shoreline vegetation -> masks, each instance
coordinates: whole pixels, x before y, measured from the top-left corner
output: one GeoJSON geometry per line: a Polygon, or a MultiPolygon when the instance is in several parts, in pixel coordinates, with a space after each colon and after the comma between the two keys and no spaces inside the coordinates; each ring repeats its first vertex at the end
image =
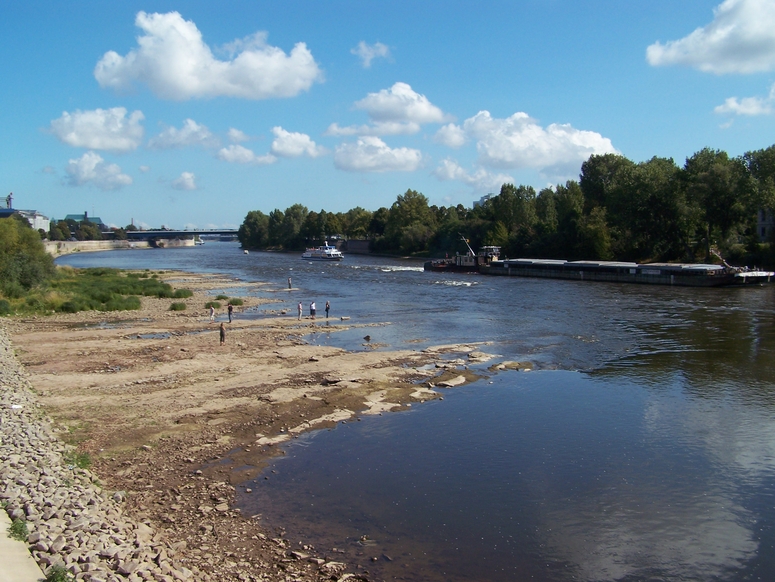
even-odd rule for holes
{"type": "Polygon", "coordinates": [[[476,249],[488,244],[501,247],[501,257],[579,260],[610,260],[642,263],[659,262],[719,262],[710,251],[715,250],[735,265],[775,266],[775,229],[772,218],[775,207],[775,146],[733,157],[722,151],[706,148],[689,157],[681,168],[670,158],[654,157],[638,164],[618,154],[592,155],[582,164],[579,178],[536,191],[532,186],[503,184],[499,192],[486,195],[472,207],[430,205],[426,196],[410,188],[390,206],[371,211],[359,207],[343,212],[311,211],[300,203],[266,213],[259,210],[249,211],[239,229],[238,238],[245,249],[298,251],[340,238],[368,240],[371,252],[397,256],[438,257],[468,252],[461,235],[476,249]]]}
{"type": "MultiPolygon", "coordinates": [[[[476,345],[439,346],[423,350],[351,351],[307,344],[303,335],[322,328],[335,332],[363,325],[346,319],[321,322],[271,309],[271,299],[258,299],[250,292],[264,286],[219,276],[173,272],[155,273],[143,278],[111,272],[99,274],[162,290],[188,290],[173,301],[186,304],[186,310],[170,311],[171,298],[150,293],[135,296],[140,304],[139,310],[63,312],[2,318],[0,333],[10,336],[15,357],[8,344],[3,373],[13,373],[29,387],[25,410],[38,407],[33,422],[49,427],[62,450],[60,464],[97,492],[88,494],[94,505],[108,504],[111,516],[117,511],[131,524],[122,530],[131,540],[119,540],[123,533],[94,532],[113,542],[101,544],[129,550],[93,549],[102,542],[86,540],[89,528],[76,519],[52,514],[38,494],[22,507],[12,499],[27,495],[9,486],[8,474],[38,461],[4,451],[0,461],[6,506],[16,518],[27,518],[29,548],[44,570],[57,565],[85,580],[277,580],[369,579],[368,569],[378,555],[363,555],[362,548],[316,548],[304,540],[286,539],[283,528],[270,530],[262,524],[260,515],[243,516],[235,503],[238,491],[249,494],[244,483],[255,477],[280,450],[277,446],[306,431],[324,428],[366,415],[404,409],[411,404],[441,397],[439,386],[455,387],[479,378],[467,366],[491,359],[476,345]],[[227,290],[238,295],[231,325],[222,306],[213,324],[204,305],[227,290]],[[226,344],[220,347],[218,329],[222,320],[226,327],[226,344]],[[10,372],[8,357],[23,364],[23,371],[10,372]],[[266,309],[262,315],[245,317],[260,304],[266,309]]],[[[501,362],[491,369],[520,368],[520,363],[501,362]]]]}

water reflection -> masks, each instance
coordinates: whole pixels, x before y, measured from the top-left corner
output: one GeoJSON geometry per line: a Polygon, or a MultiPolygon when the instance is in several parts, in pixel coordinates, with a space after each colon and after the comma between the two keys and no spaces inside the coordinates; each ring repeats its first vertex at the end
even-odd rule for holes
{"type": "Polygon", "coordinates": [[[202,249],[82,255],[59,260],[82,266],[172,268],[228,273],[249,281],[268,281],[270,286],[254,291],[281,297],[292,315],[296,301],[332,302],[332,316],[349,315],[351,323],[377,326],[338,334],[319,329],[308,341],[362,350],[365,332],[377,343],[400,348],[455,342],[492,342],[482,348],[505,359],[533,361],[539,372],[508,372],[445,394],[445,400],[311,434],[294,441],[267,480],[259,479],[239,500],[246,512],[263,514],[265,522],[285,526],[290,536],[326,549],[345,549],[345,558],[360,565],[378,579],[435,580],[510,580],[775,579],[775,432],[773,376],[775,296],[772,287],[737,289],[689,289],[443,275],[420,272],[416,263],[368,257],[349,257],[339,265],[308,264],[291,255],[260,253],[243,256],[236,247],[209,245],[202,249]],[[272,292],[286,285],[289,273],[300,290],[289,295],[272,292]]]}

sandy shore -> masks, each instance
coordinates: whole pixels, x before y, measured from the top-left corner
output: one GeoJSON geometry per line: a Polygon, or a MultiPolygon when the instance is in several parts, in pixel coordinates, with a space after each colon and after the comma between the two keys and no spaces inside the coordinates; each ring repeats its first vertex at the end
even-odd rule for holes
{"type": "MultiPolygon", "coordinates": [[[[167,272],[161,276],[175,287],[193,290],[184,311],[170,312],[171,299],[144,298],[141,311],[78,314],[10,320],[7,324],[19,360],[25,365],[40,404],[72,445],[92,456],[94,472],[108,491],[126,491],[124,513],[162,533],[184,556],[183,561],[215,580],[301,580],[369,578],[365,565],[340,563],[331,548],[317,548],[284,539],[281,531],[266,531],[259,516],[242,516],[234,505],[235,485],[255,476],[278,450],[275,445],[308,430],[323,428],[356,416],[398,410],[406,404],[441,397],[434,387],[446,381],[455,386],[477,378],[465,365],[444,364],[452,357],[462,358],[457,364],[487,359],[474,345],[441,346],[426,350],[356,351],[309,345],[302,337],[325,322],[272,311],[254,320],[241,315],[258,304],[270,302],[248,295],[255,286],[221,277],[167,272]],[[226,316],[221,308],[218,323],[211,323],[203,305],[223,288],[246,301],[227,328],[225,345],[219,345],[218,325],[226,316]]],[[[357,321],[329,319],[328,326],[333,331],[359,326],[357,321]]]]}

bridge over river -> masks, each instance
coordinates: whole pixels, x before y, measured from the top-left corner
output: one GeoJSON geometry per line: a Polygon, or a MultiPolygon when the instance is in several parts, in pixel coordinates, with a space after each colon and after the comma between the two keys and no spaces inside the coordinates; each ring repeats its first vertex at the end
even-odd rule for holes
{"type": "Polygon", "coordinates": [[[194,236],[205,237],[217,236],[226,237],[236,237],[238,233],[238,229],[198,229],[194,230],[190,229],[188,230],[147,230],[127,231],[126,234],[129,240],[169,239],[178,238],[193,238],[194,236]]]}

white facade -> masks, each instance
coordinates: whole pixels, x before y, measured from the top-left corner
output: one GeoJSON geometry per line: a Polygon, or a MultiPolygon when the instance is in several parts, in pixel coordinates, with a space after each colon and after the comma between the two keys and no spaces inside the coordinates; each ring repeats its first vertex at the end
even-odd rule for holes
{"type": "Polygon", "coordinates": [[[38,230],[42,229],[48,234],[50,227],[50,219],[47,217],[34,210],[17,210],[17,213],[25,218],[29,223],[33,229],[38,230]]]}

